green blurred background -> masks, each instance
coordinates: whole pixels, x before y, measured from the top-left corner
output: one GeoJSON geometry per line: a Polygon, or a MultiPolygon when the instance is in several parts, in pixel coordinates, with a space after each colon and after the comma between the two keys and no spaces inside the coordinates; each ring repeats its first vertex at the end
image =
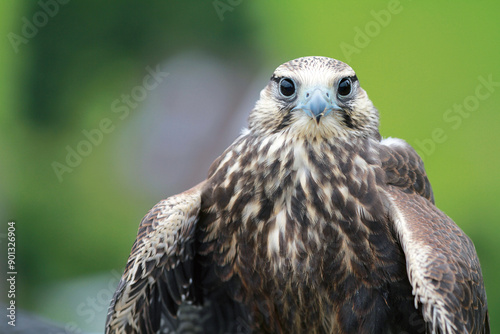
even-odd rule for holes
{"type": "MultiPolygon", "coordinates": [[[[195,184],[200,172],[208,171],[209,164],[237,134],[236,124],[245,117],[274,68],[285,61],[305,55],[324,55],[350,63],[381,115],[381,135],[403,138],[419,150],[424,159],[438,205],[473,239],[482,265],[490,311],[493,334],[500,325],[500,300],[499,227],[500,99],[500,2],[434,1],[273,2],[240,0],[142,2],[126,0],[116,3],[96,1],[41,0],[0,3],[0,35],[4,36],[0,50],[0,216],[0,245],[3,254],[8,220],[17,221],[17,306],[63,324],[68,332],[102,332],[108,300],[127,259],[141,217],[160,199],[195,184]],[[138,86],[159,63],[170,74],[164,79],[165,89],[147,95],[123,120],[113,110],[112,103],[138,86]],[[97,129],[102,120],[110,118],[114,127],[71,172],[65,172],[60,180],[54,170],[53,161],[65,164],[68,145],[74,149],[86,138],[81,130],[97,129]],[[203,160],[182,153],[184,141],[189,142],[189,133],[212,122],[217,129],[232,128],[222,138],[207,135],[199,142],[217,140],[217,151],[204,152],[203,160]],[[165,157],[175,156],[175,165],[197,167],[182,179],[182,172],[169,173],[168,164],[155,163],[155,152],[145,157],[140,154],[153,141],[165,157]],[[168,141],[170,130],[151,127],[173,103],[180,106],[165,117],[167,125],[175,129],[174,115],[186,136],[168,141]],[[225,110],[238,110],[239,116],[220,126],[227,115],[216,116],[217,106],[226,101],[225,110]],[[185,100],[207,106],[208,112],[195,114],[181,106],[185,100]],[[216,75],[221,85],[211,82],[216,75]]],[[[0,301],[6,302],[6,292],[2,291],[0,301]]],[[[207,125],[206,134],[215,132],[207,125]]]]}

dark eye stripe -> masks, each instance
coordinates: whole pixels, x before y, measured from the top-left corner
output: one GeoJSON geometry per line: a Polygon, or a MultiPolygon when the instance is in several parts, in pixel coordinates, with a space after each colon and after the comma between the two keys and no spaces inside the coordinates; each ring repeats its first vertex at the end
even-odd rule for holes
{"type": "Polygon", "coordinates": [[[278,83],[279,83],[282,78],[283,77],[279,77],[273,74],[270,79],[270,80],[275,82],[278,83]]]}
{"type": "MultiPolygon", "coordinates": [[[[270,79],[270,80],[275,82],[277,83],[281,82],[279,81],[284,77],[277,76],[274,74],[273,74],[270,79]]],[[[359,81],[357,77],[357,75],[352,75],[354,76],[347,77],[351,79],[352,83],[356,83],[354,82],[359,81]]]]}
{"type": "Polygon", "coordinates": [[[353,76],[344,77],[339,80],[339,82],[344,79],[350,79],[352,84],[353,84],[359,81],[357,77],[357,75],[353,75],[353,76]]]}

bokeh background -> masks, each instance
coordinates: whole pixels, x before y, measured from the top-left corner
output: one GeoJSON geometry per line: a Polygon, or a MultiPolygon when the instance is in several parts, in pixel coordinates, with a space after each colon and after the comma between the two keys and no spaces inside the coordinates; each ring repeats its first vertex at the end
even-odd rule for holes
{"type": "MultiPolygon", "coordinates": [[[[211,162],[235,139],[274,68],[287,60],[308,55],[324,55],[350,63],[381,115],[381,135],[404,138],[422,153],[440,207],[473,239],[482,265],[494,334],[500,327],[500,227],[499,223],[500,103],[500,3],[493,1],[416,1],[406,0],[338,2],[277,2],[238,0],[144,2],[125,0],[116,3],[93,0],[83,1],[56,0],[26,1],[1,2],[0,7],[0,205],[0,263],[5,269],[7,221],[17,222],[17,307],[60,324],[61,332],[76,333],[102,332],[109,302],[132,245],[141,217],[159,200],[194,185],[204,177],[211,162]]],[[[2,277],[0,302],[8,302],[2,277]]]]}

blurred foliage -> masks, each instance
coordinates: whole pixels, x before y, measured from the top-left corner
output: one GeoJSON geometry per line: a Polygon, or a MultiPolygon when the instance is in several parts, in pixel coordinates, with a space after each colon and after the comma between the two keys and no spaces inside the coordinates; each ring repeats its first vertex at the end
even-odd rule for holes
{"type": "Polygon", "coordinates": [[[442,129],[441,142],[423,149],[423,157],[433,185],[438,206],[455,220],[474,241],[483,267],[493,329],[500,327],[500,288],[495,277],[500,276],[498,234],[499,162],[500,87],[494,86],[491,95],[465,116],[460,116],[460,126],[444,118],[448,109],[474,95],[482,77],[500,83],[500,33],[498,15],[500,4],[492,1],[480,2],[382,1],[378,2],[358,1],[349,3],[234,1],[223,13],[218,13],[213,2],[177,1],[142,3],[130,0],[113,3],[91,0],[60,4],[57,13],[26,43],[13,47],[8,37],[11,32],[21,36],[25,17],[29,20],[42,10],[39,3],[28,1],[6,2],[0,5],[0,27],[4,42],[0,52],[1,83],[0,98],[0,190],[2,221],[16,220],[18,229],[18,270],[19,300],[28,310],[38,290],[43,286],[63,280],[123,267],[141,217],[158,199],[145,197],[123,185],[114,173],[112,147],[107,141],[95,148],[91,156],[60,183],[51,167],[52,161],[64,159],[66,145],[78,142],[82,129],[92,128],[110,111],[110,101],[140,82],[146,66],[158,63],[182,50],[205,50],[229,62],[238,61],[252,68],[273,68],[285,61],[305,55],[325,55],[347,61],[356,71],[364,88],[381,112],[381,135],[403,138],[418,149],[423,142],[429,143],[434,129],[442,129]]]}

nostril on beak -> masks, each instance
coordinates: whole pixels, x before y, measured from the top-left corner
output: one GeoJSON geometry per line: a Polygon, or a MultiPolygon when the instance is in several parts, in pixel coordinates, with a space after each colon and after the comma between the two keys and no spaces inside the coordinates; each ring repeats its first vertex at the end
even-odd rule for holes
{"type": "Polygon", "coordinates": [[[331,101],[330,97],[334,95],[326,89],[314,88],[310,90],[305,92],[303,96],[303,99],[299,101],[298,105],[291,110],[300,109],[308,115],[316,119],[318,123],[322,117],[327,115],[334,110],[341,110],[341,108],[337,105],[335,101],[331,101]]]}

